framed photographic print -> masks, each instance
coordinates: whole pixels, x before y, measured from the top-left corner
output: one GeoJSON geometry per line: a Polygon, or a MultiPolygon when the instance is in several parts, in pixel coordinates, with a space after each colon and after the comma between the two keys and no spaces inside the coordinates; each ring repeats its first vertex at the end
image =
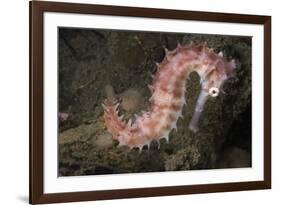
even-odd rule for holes
{"type": "Polygon", "coordinates": [[[265,16],[187,11],[50,2],[30,1],[30,204],[157,196],[262,189],[271,189],[271,16],[265,16]]]}

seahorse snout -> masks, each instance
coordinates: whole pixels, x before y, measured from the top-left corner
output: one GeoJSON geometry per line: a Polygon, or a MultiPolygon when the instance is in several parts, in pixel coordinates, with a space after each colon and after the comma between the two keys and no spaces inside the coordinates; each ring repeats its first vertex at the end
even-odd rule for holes
{"type": "Polygon", "coordinates": [[[198,128],[198,125],[200,117],[204,109],[204,106],[207,100],[208,100],[209,94],[210,93],[203,89],[202,89],[197,100],[195,110],[193,114],[192,118],[189,125],[189,129],[193,131],[193,132],[197,132],[198,128]]]}

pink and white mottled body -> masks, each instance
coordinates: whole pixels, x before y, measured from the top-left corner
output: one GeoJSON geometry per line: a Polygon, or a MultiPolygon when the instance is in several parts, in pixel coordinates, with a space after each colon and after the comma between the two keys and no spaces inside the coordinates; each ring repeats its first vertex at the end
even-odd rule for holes
{"type": "Polygon", "coordinates": [[[152,85],[149,85],[152,95],[150,99],[150,105],[147,111],[142,114],[142,116],[137,116],[134,122],[130,121],[126,122],[122,120],[122,116],[118,115],[118,104],[114,98],[113,91],[108,88],[108,97],[103,105],[104,109],[104,118],[107,129],[112,134],[113,138],[119,141],[120,145],[126,145],[132,148],[137,147],[141,150],[144,145],[150,145],[152,140],[159,141],[162,137],[168,140],[170,131],[175,128],[178,118],[182,116],[182,109],[186,102],[185,98],[186,80],[191,72],[195,71],[199,74],[201,81],[201,92],[199,96],[193,117],[189,126],[190,130],[197,131],[197,125],[205,103],[209,95],[216,98],[222,85],[229,77],[234,75],[235,64],[234,60],[228,61],[223,57],[222,53],[217,54],[210,49],[205,44],[184,46],[178,45],[176,49],[172,51],[166,50],[166,55],[162,62],[157,65],[157,70],[152,85]]]}

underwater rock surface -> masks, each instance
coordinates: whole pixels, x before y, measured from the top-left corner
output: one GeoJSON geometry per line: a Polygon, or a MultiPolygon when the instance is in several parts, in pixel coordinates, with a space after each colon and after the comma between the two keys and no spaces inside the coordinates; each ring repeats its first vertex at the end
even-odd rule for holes
{"type": "Polygon", "coordinates": [[[251,166],[251,38],[245,37],[191,34],[109,31],[101,30],[91,30],[59,28],[59,112],[68,112],[69,116],[66,120],[59,122],[59,176],[148,172],[224,168],[251,166]],[[186,92],[187,105],[183,109],[183,119],[179,119],[177,123],[178,130],[170,132],[170,140],[168,144],[164,139],[160,141],[160,150],[156,142],[152,142],[149,151],[146,146],[140,154],[138,150],[130,150],[126,147],[118,147],[118,143],[111,139],[105,128],[103,118],[103,109],[101,105],[105,98],[104,87],[111,84],[117,96],[121,99],[121,111],[125,119],[131,118],[134,114],[138,114],[147,107],[151,95],[147,85],[151,83],[151,75],[155,73],[155,62],[161,62],[165,54],[163,46],[171,50],[176,47],[177,41],[183,44],[207,42],[208,46],[212,48],[217,52],[222,51],[229,59],[233,58],[239,61],[236,77],[227,81],[223,87],[225,94],[221,93],[218,97],[209,99],[205,106],[197,133],[191,132],[188,128],[200,90],[199,78],[196,73],[192,73],[187,83],[186,92]],[[231,153],[235,154],[235,160],[231,153]]]}

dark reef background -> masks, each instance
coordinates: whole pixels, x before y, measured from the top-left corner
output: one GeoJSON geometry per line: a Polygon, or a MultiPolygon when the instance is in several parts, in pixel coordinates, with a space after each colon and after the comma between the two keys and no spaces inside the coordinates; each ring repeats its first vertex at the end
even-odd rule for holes
{"type": "Polygon", "coordinates": [[[59,28],[59,42],[58,46],[59,54],[59,112],[65,115],[63,119],[59,119],[59,133],[58,137],[59,149],[59,176],[87,175],[163,171],[190,170],[224,168],[251,167],[251,37],[228,36],[192,34],[103,30],[94,30],[74,28],[59,28]],[[105,98],[104,88],[108,84],[112,85],[118,97],[122,100],[121,109],[127,120],[134,114],[146,109],[150,95],[147,85],[152,81],[151,75],[155,72],[155,62],[161,62],[164,56],[164,46],[170,50],[176,48],[177,41],[184,45],[191,42],[198,43],[205,42],[217,52],[222,51],[227,58],[234,58],[239,62],[236,78],[230,79],[224,84],[224,94],[220,93],[218,97],[209,99],[201,117],[199,130],[196,134],[188,130],[188,125],[191,118],[200,89],[198,74],[192,73],[187,85],[187,104],[183,110],[184,118],[177,121],[178,131],[173,130],[170,134],[170,143],[161,140],[160,150],[157,147],[157,143],[153,142],[150,150],[144,149],[140,154],[138,150],[130,150],[126,147],[117,147],[118,142],[112,140],[110,134],[106,132],[103,120],[103,110],[101,105],[105,98]]]}

